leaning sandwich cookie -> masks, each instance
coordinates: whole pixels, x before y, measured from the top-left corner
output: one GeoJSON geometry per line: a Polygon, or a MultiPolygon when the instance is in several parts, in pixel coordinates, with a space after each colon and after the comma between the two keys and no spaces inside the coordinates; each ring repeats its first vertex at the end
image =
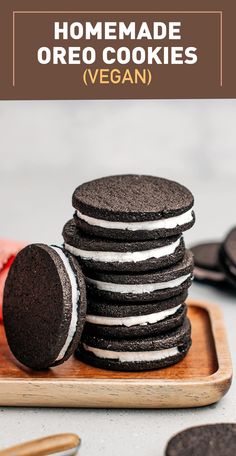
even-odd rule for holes
{"type": "Polygon", "coordinates": [[[71,255],[58,246],[49,246],[42,244],[31,244],[23,249],[17,256],[11,267],[5,286],[3,305],[3,315],[6,334],[9,346],[16,359],[26,366],[35,369],[45,369],[62,363],[73,353],[79,342],[85,321],[86,309],[86,289],[82,272],[76,259],[71,255]]]}
{"type": "Polygon", "coordinates": [[[74,191],[72,202],[75,212],[74,218],[80,229],[92,236],[126,240],[139,240],[156,239],[162,237],[167,237],[179,234],[193,226],[195,219],[193,210],[194,198],[190,191],[185,187],[173,181],[158,177],[141,175],[120,175],[106,177],[82,184],[74,191]]]}
{"type": "Polygon", "coordinates": [[[76,356],[81,360],[99,368],[123,371],[137,371],[164,368],[178,362],[184,358],[188,351],[191,345],[191,328],[189,320],[186,318],[183,325],[174,330],[161,335],[144,338],[122,339],[107,339],[94,336],[84,331],[82,339],[76,352],[76,356]]]}
{"type": "Polygon", "coordinates": [[[184,255],[185,249],[183,238],[179,235],[153,240],[129,242],[123,242],[110,239],[106,239],[92,237],[85,234],[78,228],[74,220],[70,220],[65,225],[63,229],[64,246],[66,250],[74,255],[88,268],[98,270],[123,272],[124,271],[131,272],[135,271],[140,272],[157,269],[161,269],[176,263],[182,259],[184,255]]]}

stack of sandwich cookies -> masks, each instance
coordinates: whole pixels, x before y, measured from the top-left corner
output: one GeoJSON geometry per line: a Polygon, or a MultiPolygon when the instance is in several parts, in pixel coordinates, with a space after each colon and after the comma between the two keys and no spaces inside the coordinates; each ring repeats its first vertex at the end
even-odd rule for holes
{"type": "MultiPolygon", "coordinates": [[[[75,190],[73,197],[73,204],[76,211],[74,219],[67,222],[63,229],[64,247],[67,251],[76,256],[82,267],[87,284],[88,306],[85,328],[82,337],[82,341],[76,353],[78,357],[98,367],[122,370],[139,370],[156,368],[175,363],[185,355],[191,343],[189,322],[187,323],[185,302],[192,279],[193,263],[192,254],[185,249],[182,233],[194,224],[195,218],[193,211],[193,196],[186,188],[177,183],[156,177],[127,175],[110,177],[96,180],[82,185],[75,190]],[[165,342],[175,334],[182,334],[182,329],[188,327],[185,337],[185,350],[163,358],[154,359],[151,352],[149,360],[146,354],[144,363],[135,356],[133,362],[126,362],[124,356],[118,357],[118,352],[131,351],[127,358],[132,359],[132,352],[152,351],[151,340],[155,340],[158,349],[160,340],[165,342]],[[114,347],[113,362],[107,362],[107,352],[110,345],[114,347]],[[97,348],[91,352],[90,346],[97,348]],[[101,358],[106,355],[106,362],[101,358]]],[[[168,350],[177,348],[167,346],[168,350]]]]}

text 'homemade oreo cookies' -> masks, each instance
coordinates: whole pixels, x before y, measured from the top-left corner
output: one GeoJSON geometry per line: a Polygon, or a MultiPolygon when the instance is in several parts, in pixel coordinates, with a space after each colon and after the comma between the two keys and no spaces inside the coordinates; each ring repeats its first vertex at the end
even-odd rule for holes
{"type": "Polygon", "coordinates": [[[176,182],[159,177],[140,175],[121,175],[106,177],[82,184],[74,191],[72,202],[75,209],[75,221],[80,228],[91,235],[108,238],[127,240],[146,240],[177,235],[193,226],[195,219],[193,208],[194,201],[193,196],[188,189],[176,182]]]}
{"type": "Polygon", "coordinates": [[[31,368],[38,369],[43,369],[60,364],[67,359],[74,352],[79,342],[86,317],[86,290],[83,275],[76,259],[60,247],[41,244],[32,244],[23,249],[17,256],[10,270],[5,286],[3,306],[3,316],[7,339],[12,352],[19,362],[31,368]]]}
{"type": "Polygon", "coordinates": [[[92,237],[83,233],[77,226],[72,219],[65,224],[63,231],[64,245],[65,249],[77,257],[86,267],[98,270],[125,272],[123,271],[131,272],[135,271],[140,272],[167,267],[180,261],[184,257],[185,248],[183,238],[179,235],[154,240],[126,242],[92,237]]]}
{"type": "Polygon", "coordinates": [[[157,336],[157,335],[148,338],[118,339],[107,339],[94,336],[84,331],[80,345],[76,353],[78,358],[96,367],[107,369],[123,371],[137,371],[163,368],[178,362],[186,355],[191,345],[191,329],[189,320],[186,318],[183,325],[172,331],[157,336]]]}
{"type": "Polygon", "coordinates": [[[169,442],[166,449],[165,456],[235,456],[236,452],[236,423],[220,423],[218,424],[213,424],[194,427],[184,430],[173,437],[169,442]]]}

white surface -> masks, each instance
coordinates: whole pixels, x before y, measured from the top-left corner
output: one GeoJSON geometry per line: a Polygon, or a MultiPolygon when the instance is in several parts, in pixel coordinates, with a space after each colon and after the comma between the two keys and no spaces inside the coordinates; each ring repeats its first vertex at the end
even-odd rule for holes
{"type": "MultiPolygon", "coordinates": [[[[63,223],[71,216],[70,198],[75,186],[86,180],[108,174],[127,172],[150,173],[173,178],[188,186],[194,193],[196,200],[195,208],[197,219],[195,227],[185,235],[187,243],[221,237],[236,221],[235,196],[236,162],[235,150],[236,144],[236,101],[165,101],[123,102],[38,102],[0,102],[0,128],[1,138],[0,161],[0,182],[1,236],[51,243],[59,242],[63,223]]],[[[233,386],[223,400],[217,404],[200,409],[178,410],[95,410],[49,409],[0,409],[0,446],[4,447],[28,439],[59,432],[77,432],[82,438],[81,456],[133,456],[162,456],[167,440],[176,432],[192,425],[225,421],[236,421],[236,386],[234,381],[233,386]]],[[[236,361],[236,295],[222,293],[209,287],[193,284],[190,295],[193,297],[219,303],[224,311],[234,365],[236,361]]]]}

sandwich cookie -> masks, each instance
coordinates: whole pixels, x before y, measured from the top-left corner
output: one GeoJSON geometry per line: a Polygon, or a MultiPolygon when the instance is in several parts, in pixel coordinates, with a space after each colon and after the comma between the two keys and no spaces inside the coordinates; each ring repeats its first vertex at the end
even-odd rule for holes
{"type": "Polygon", "coordinates": [[[146,337],[166,332],[182,324],[186,315],[186,306],[184,303],[187,296],[187,291],[179,295],[163,301],[158,302],[127,304],[120,304],[105,302],[93,299],[88,302],[88,307],[87,311],[85,329],[88,333],[106,338],[119,338],[146,337]]]}
{"type": "Polygon", "coordinates": [[[180,235],[154,240],[130,242],[125,242],[92,237],[83,234],[81,230],[79,231],[74,221],[71,220],[66,223],[63,230],[64,246],[66,250],[74,255],[87,267],[97,270],[112,271],[116,272],[133,271],[140,272],[167,267],[180,261],[184,257],[185,247],[183,239],[180,235]]]}
{"type": "Polygon", "coordinates": [[[167,456],[219,456],[235,456],[236,452],[236,423],[220,423],[218,424],[213,424],[194,427],[184,430],[173,437],[168,443],[165,454],[167,456]]]}
{"type": "Polygon", "coordinates": [[[221,245],[219,242],[210,242],[196,245],[191,248],[191,250],[194,256],[194,278],[198,281],[213,284],[221,284],[225,282],[226,278],[221,266],[219,256],[221,245]]]}
{"type": "Polygon", "coordinates": [[[167,237],[179,234],[193,226],[195,219],[193,210],[194,198],[188,189],[176,182],[159,177],[140,175],[121,175],[102,178],[81,185],[73,192],[72,203],[75,210],[75,220],[79,227],[91,235],[108,238],[127,240],[139,240],[156,239],[160,237],[167,237]]]}
{"type": "Polygon", "coordinates": [[[236,287],[236,227],[229,232],[221,246],[220,253],[220,260],[221,264],[226,276],[229,283],[235,287],[236,287]]]}
{"type": "Polygon", "coordinates": [[[191,285],[193,266],[193,257],[191,252],[186,250],[184,258],[177,264],[164,269],[147,273],[137,274],[123,274],[95,271],[83,269],[86,277],[87,289],[89,296],[95,296],[102,300],[129,301],[158,301],[178,295],[186,290],[191,285]]]}
{"type": "Polygon", "coordinates": [[[186,318],[182,326],[174,330],[167,333],[146,338],[128,339],[106,339],[90,335],[86,330],[83,334],[82,339],[78,349],[76,352],[76,356],[83,361],[100,368],[122,371],[138,371],[162,368],[176,363],[181,360],[185,356],[189,349],[191,344],[191,328],[189,320],[186,318]]]}
{"type": "Polygon", "coordinates": [[[86,312],[86,288],[81,270],[76,259],[59,247],[40,244],[32,244],[23,249],[17,256],[11,267],[5,286],[3,306],[3,315],[6,334],[8,343],[12,352],[18,361],[27,366],[34,369],[43,369],[58,365],[65,361],[74,351],[79,342],[84,324],[86,312]]]}

